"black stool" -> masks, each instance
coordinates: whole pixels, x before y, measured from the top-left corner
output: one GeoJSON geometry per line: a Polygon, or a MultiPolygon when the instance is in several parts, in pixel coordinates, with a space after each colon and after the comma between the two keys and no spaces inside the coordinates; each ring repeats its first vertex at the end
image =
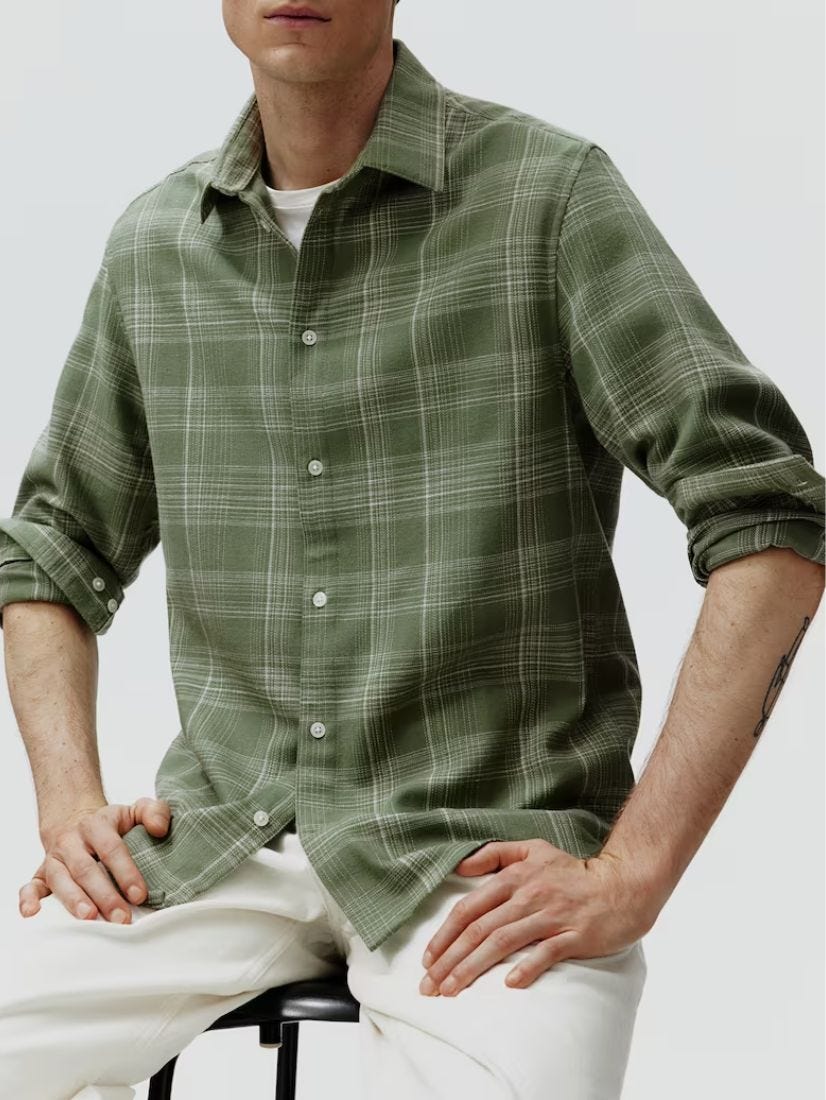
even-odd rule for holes
{"type": "MultiPolygon", "coordinates": [[[[218,1018],[207,1030],[258,1026],[260,1046],[278,1049],[275,1100],[295,1100],[299,1021],[304,1020],[359,1022],[359,1002],[352,996],[346,982],[346,968],[339,976],[295,982],[272,988],[218,1018]]],[[[177,1054],[150,1078],[147,1100],[171,1100],[173,1076],[177,1054]]]]}

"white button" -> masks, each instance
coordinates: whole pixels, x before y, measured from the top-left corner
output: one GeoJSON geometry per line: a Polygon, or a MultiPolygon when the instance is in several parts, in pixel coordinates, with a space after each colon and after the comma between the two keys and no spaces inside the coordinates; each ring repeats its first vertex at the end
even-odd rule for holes
{"type": "Polygon", "coordinates": [[[313,722],[310,727],[310,732],[313,737],[320,738],[325,736],[326,728],[323,722],[313,722]]]}
{"type": "Polygon", "coordinates": [[[321,473],[323,469],[323,463],[319,460],[313,459],[308,463],[307,468],[311,475],[317,475],[321,473]]]}
{"type": "Polygon", "coordinates": [[[315,331],[307,328],[302,334],[302,339],[305,344],[312,345],[316,343],[317,339],[317,335],[315,331]]]}
{"type": "Polygon", "coordinates": [[[107,602],[107,607],[109,611],[113,613],[117,610],[118,606],[117,600],[113,598],[107,602]]]}
{"type": "Polygon", "coordinates": [[[254,823],[258,826],[264,826],[268,824],[269,820],[269,815],[266,811],[258,810],[253,816],[254,823]]]}
{"type": "Polygon", "coordinates": [[[105,584],[103,578],[99,577],[95,577],[92,582],[93,587],[98,591],[104,590],[105,584]]]}
{"type": "Polygon", "coordinates": [[[318,591],[312,595],[312,601],[316,607],[321,607],[325,605],[327,601],[327,597],[326,593],[322,591],[318,591]]]}

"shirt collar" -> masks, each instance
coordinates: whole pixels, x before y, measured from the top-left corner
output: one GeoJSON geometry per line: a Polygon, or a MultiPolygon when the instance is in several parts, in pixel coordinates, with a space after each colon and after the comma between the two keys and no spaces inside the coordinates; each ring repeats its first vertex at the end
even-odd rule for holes
{"type": "MultiPolygon", "coordinates": [[[[441,190],[444,184],[445,89],[424,66],[402,40],[393,38],[394,65],[377,113],[372,131],[347,174],[349,176],[365,165],[392,173],[436,191],[441,190]]],[[[202,188],[200,204],[200,221],[205,220],[215,199],[214,190],[230,195],[246,189],[260,168],[265,146],[257,100],[253,91],[236,118],[210,166],[208,177],[202,188]]]]}

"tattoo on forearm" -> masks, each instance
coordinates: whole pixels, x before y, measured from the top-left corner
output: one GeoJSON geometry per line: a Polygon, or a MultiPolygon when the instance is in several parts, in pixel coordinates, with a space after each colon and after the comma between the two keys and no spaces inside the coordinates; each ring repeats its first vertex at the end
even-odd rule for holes
{"type": "Polygon", "coordinates": [[[811,621],[810,616],[804,616],[803,624],[797,634],[788,653],[782,656],[770,682],[763,701],[761,718],[752,734],[756,738],[760,735],[776,702],[778,696],[803,637],[811,621]]]}

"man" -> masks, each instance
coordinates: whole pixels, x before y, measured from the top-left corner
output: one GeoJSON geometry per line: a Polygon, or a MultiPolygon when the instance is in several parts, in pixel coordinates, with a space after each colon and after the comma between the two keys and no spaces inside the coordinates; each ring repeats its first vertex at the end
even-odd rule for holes
{"type": "Polygon", "coordinates": [[[20,942],[6,946],[0,1037],[0,1092],[20,1098],[123,1097],[220,1015],[270,985],[325,973],[343,959],[361,1010],[366,1095],[414,1098],[452,1096],[462,1086],[478,1097],[619,1097],[646,966],[641,942],[703,839],[755,745],[823,592],[823,484],[804,430],[773,381],[745,358],[601,146],[537,118],[444,88],[392,32],[392,0],[318,0],[300,21],[253,0],[224,0],[228,34],[250,61],[254,90],[220,148],[195,156],[134,199],[117,221],[11,517],[0,522],[0,587],[8,682],[35,776],[44,860],[20,895],[20,942]],[[110,805],[98,774],[93,715],[97,635],[106,633],[144,558],[160,541],[165,555],[172,669],[182,726],[159,766],[155,799],[110,805]],[[687,529],[689,568],[707,592],[664,730],[637,785],[630,764],[641,699],[634,650],[610,554],[624,466],[670,502],[687,529]]]}

